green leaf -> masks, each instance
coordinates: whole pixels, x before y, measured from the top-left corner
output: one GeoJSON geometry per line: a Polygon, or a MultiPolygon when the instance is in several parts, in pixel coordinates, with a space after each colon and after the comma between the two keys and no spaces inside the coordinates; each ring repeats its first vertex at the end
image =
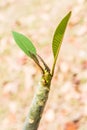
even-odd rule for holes
{"type": "Polygon", "coordinates": [[[29,57],[33,59],[35,63],[39,66],[43,73],[44,71],[41,65],[40,64],[38,59],[42,60],[39,58],[41,56],[37,57],[38,56],[36,52],[36,49],[30,40],[22,34],[21,34],[17,32],[12,31],[14,32],[12,32],[14,39],[18,45],[22,50],[23,51],[25,51],[23,52],[29,56],[29,57]]]}
{"type": "Polygon", "coordinates": [[[24,35],[17,32],[15,32],[13,31],[12,33],[15,41],[18,45],[25,53],[26,54],[30,57],[32,58],[29,52],[34,53],[32,54],[36,55],[36,49],[30,40],[25,36],[24,35]]]}
{"type": "Polygon", "coordinates": [[[54,72],[54,70],[56,62],[59,52],[62,42],[64,35],[67,25],[68,22],[71,15],[71,10],[62,20],[56,29],[56,31],[55,31],[52,43],[52,47],[54,58],[54,63],[52,69],[52,75],[54,72]]]}

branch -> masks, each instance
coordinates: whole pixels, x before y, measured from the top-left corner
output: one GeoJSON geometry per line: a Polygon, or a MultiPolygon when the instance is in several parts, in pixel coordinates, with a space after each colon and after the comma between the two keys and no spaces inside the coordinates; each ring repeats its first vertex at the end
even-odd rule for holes
{"type": "Polygon", "coordinates": [[[42,76],[41,80],[38,87],[36,94],[34,97],[33,101],[30,108],[29,113],[26,119],[23,130],[37,130],[40,122],[40,120],[42,116],[42,115],[46,102],[47,101],[50,88],[50,85],[52,77],[50,73],[51,72],[49,72],[46,70],[45,70],[43,75],[42,76]]]}

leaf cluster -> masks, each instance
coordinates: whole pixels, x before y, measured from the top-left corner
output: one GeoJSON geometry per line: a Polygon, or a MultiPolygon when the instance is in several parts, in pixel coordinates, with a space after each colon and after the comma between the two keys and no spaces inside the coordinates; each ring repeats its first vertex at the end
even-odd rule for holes
{"type": "Polygon", "coordinates": [[[31,40],[27,38],[27,37],[20,33],[13,31],[12,33],[15,41],[22,50],[23,52],[24,50],[24,53],[32,59],[33,59],[35,63],[39,66],[43,73],[44,73],[45,70],[49,71],[52,75],[54,74],[54,71],[55,67],[59,52],[63,39],[65,32],[69,19],[71,15],[71,10],[61,21],[56,29],[53,37],[52,45],[53,57],[54,55],[54,60],[51,72],[50,71],[50,69],[42,58],[38,55],[35,47],[31,41],[31,40]],[[41,62],[42,62],[44,66],[44,69],[43,66],[39,63],[41,62]]]}

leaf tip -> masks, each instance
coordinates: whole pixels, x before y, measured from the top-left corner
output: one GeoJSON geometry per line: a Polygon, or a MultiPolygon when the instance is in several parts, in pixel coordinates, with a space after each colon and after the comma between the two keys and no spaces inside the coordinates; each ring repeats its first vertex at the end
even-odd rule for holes
{"type": "Polygon", "coordinates": [[[13,31],[12,32],[13,37],[15,37],[15,36],[17,32],[13,31]]]}
{"type": "Polygon", "coordinates": [[[68,16],[70,17],[72,13],[72,11],[69,11],[68,16]]]}

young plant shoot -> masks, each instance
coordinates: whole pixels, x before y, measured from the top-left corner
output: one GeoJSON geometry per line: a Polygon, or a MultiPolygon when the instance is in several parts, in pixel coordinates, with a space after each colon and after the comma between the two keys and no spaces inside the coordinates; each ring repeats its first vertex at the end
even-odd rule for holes
{"type": "Polygon", "coordinates": [[[71,15],[71,10],[62,20],[59,24],[54,34],[52,44],[52,48],[54,59],[53,65],[51,71],[50,69],[45,62],[37,53],[36,49],[31,41],[26,37],[24,35],[14,31],[12,33],[15,41],[25,54],[30,57],[30,58],[34,60],[34,62],[38,65],[42,72],[42,76],[40,81],[38,87],[37,91],[34,97],[30,107],[29,110],[29,112],[25,121],[24,125],[23,130],[37,130],[39,125],[46,102],[48,98],[48,96],[50,89],[51,81],[54,74],[54,71],[55,67],[59,52],[62,42],[67,25],[71,15]],[[43,66],[41,64],[42,62],[43,66]]]}

